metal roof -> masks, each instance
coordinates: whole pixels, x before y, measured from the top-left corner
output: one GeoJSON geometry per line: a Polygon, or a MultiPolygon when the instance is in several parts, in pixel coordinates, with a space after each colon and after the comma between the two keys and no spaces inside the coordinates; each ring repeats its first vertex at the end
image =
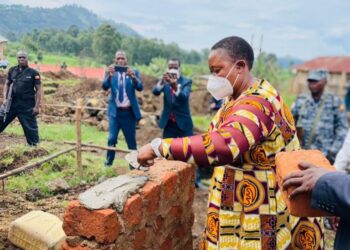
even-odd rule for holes
{"type": "Polygon", "coordinates": [[[301,71],[308,71],[316,69],[326,69],[330,72],[332,73],[336,73],[343,72],[350,73],[350,56],[326,56],[324,57],[319,57],[314,59],[295,66],[294,68],[301,71]]]}

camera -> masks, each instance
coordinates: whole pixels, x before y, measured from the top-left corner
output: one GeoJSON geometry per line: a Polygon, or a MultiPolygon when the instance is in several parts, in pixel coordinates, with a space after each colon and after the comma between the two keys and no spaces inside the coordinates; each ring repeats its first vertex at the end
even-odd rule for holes
{"type": "Polygon", "coordinates": [[[115,65],[114,68],[116,72],[124,73],[127,72],[127,68],[128,67],[124,66],[115,65]]]}
{"type": "Polygon", "coordinates": [[[170,78],[173,79],[177,79],[177,73],[168,73],[170,72],[167,73],[170,78]]]}
{"type": "Polygon", "coordinates": [[[179,71],[175,69],[170,69],[167,71],[167,75],[168,75],[170,79],[178,79],[179,77],[179,71]]]}

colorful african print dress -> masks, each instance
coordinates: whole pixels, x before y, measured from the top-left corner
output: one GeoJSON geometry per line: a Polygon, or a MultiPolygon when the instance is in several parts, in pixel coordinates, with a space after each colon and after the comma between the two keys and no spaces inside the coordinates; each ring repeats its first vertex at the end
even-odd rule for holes
{"type": "Polygon", "coordinates": [[[200,249],[246,249],[256,250],[261,249],[323,249],[323,231],[320,219],[316,218],[299,218],[289,215],[286,205],[283,201],[275,179],[275,154],[281,151],[290,151],[300,149],[291,112],[276,90],[266,80],[259,80],[236,99],[228,98],[213,120],[208,133],[189,137],[164,140],[162,145],[164,158],[179,160],[202,166],[216,166],[211,179],[206,228],[200,245],[200,249]]]}

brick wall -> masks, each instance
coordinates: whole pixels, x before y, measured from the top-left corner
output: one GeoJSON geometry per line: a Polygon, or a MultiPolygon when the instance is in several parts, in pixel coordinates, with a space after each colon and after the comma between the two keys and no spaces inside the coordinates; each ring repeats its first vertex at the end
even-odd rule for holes
{"type": "Polygon", "coordinates": [[[64,250],[121,249],[160,249],[164,250],[177,249],[181,250],[192,249],[192,234],[191,229],[193,224],[194,218],[192,207],[194,196],[194,169],[189,165],[181,162],[160,160],[146,172],[137,171],[135,170],[129,173],[135,175],[147,175],[149,180],[137,193],[128,198],[126,202],[122,213],[118,213],[115,209],[111,208],[98,210],[89,210],[84,207],[77,201],[71,201],[65,212],[63,228],[67,235],[67,239],[62,246],[64,250]]]}

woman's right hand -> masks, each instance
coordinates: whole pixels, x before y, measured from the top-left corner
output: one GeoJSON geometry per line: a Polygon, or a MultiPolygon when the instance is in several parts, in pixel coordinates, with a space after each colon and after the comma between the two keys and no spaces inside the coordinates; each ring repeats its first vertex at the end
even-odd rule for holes
{"type": "Polygon", "coordinates": [[[153,150],[151,146],[151,144],[146,144],[138,150],[137,160],[140,165],[144,167],[149,167],[154,164],[154,159],[157,157],[153,150]]]}

